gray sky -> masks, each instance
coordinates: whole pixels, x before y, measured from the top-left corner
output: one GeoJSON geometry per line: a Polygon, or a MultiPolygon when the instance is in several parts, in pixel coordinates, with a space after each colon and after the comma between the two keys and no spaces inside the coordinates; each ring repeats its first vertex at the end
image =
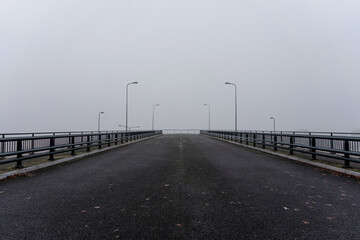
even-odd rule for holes
{"type": "Polygon", "coordinates": [[[151,0],[78,0],[74,1],[54,0],[0,0],[0,132],[87,130],[96,130],[98,113],[103,110],[102,129],[111,130],[118,129],[117,124],[125,125],[125,87],[128,82],[139,81],[139,85],[131,85],[129,89],[129,126],[139,125],[144,129],[151,129],[152,105],[159,103],[160,107],[156,108],[156,128],[184,128],[207,129],[207,108],[202,104],[207,103],[212,106],[212,129],[234,129],[234,88],[223,83],[228,80],[238,85],[238,129],[272,130],[271,116],[275,116],[278,130],[343,131],[360,131],[360,93],[360,0],[246,0],[151,0]]]}

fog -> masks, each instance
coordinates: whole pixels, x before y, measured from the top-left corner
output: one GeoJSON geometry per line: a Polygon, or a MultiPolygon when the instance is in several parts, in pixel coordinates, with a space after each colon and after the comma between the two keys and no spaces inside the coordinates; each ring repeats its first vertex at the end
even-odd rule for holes
{"type": "Polygon", "coordinates": [[[151,129],[152,111],[153,105],[160,104],[155,110],[155,129],[206,129],[208,125],[208,110],[204,103],[211,105],[211,128],[216,129],[234,129],[234,87],[223,83],[227,81],[237,84],[238,91],[238,130],[272,130],[271,116],[275,117],[278,130],[339,131],[360,131],[359,91],[360,87],[360,0],[303,0],[299,1],[279,0],[216,1],[212,0],[155,0],[151,1],[119,0],[79,0],[75,1],[45,0],[0,0],[0,132],[66,131],[75,130],[97,130],[99,112],[105,112],[101,117],[101,130],[117,130],[119,124],[125,125],[125,102],[126,84],[137,80],[139,84],[129,86],[129,126],[139,126],[143,129],[151,129]]]}

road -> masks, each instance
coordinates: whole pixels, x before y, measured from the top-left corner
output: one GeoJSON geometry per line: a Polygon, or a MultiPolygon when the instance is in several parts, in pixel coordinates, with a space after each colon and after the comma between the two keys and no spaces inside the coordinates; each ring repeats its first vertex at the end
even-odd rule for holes
{"type": "Polygon", "coordinates": [[[0,183],[0,239],[168,239],[360,239],[360,198],[359,183],[356,179],[329,172],[310,166],[256,152],[200,135],[166,135],[122,147],[76,161],[35,172],[31,175],[7,180],[0,183]]]}

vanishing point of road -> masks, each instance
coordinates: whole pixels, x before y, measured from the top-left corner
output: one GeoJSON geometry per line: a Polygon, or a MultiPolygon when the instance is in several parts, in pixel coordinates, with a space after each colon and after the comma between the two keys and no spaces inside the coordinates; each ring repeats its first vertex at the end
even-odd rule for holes
{"type": "Polygon", "coordinates": [[[271,156],[199,135],[165,135],[118,148],[73,162],[37,171],[26,177],[20,177],[0,182],[0,240],[23,239],[198,239],[360,239],[360,185],[356,179],[330,172],[314,167],[271,156]]]}

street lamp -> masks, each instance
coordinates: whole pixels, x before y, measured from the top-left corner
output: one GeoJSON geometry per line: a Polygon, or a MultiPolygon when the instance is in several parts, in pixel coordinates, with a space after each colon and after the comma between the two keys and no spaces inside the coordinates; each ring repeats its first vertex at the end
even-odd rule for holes
{"type": "Polygon", "coordinates": [[[138,84],[138,82],[130,82],[132,83],[128,83],[126,87],[126,132],[128,129],[128,86],[132,84],[138,84]]]}
{"type": "Polygon", "coordinates": [[[127,129],[126,126],[122,125],[117,125],[120,127],[125,127],[123,128],[127,129]]]}
{"type": "Polygon", "coordinates": [[[274,132],[275,134],[275,118],[273,117],[271,117],[269,118],[273,120],[274,132]]]}
{"type": "Polygon", "coordinates": [[[132,128],[139,128],[140,126],[131,127],[127,127],[123,125],[118,125],[119,127],[123,127],[129,130],[132,128]]]}
{"type": "Polygon", "coordinates": [[[235,88],[235,130],[237,133],[237,88],[236,84],[229,82],[225,82],[225,84],[229,85],[233,85],[235,88]]]}
{"type": "Polygon", "coordinates": [[[155,107],[160,106],[160,104],[157,104],[153,106],[153,110],[152,119],[152,130],[154,130],[154,117],[155,107]]]}
{"type": "Polygon", "coordinates": [[[209,128],[210,131],[210,105],[209,104],[205,104],[203,105],[208,107],[208,118],[209,124],[208,122],[209,128]]]}
{"type": "Polygon", "coordinates": [[[100,132],[100,115],[105,113],[103,112],[99,112],[98,119],[98,132],[100,132]]]}

